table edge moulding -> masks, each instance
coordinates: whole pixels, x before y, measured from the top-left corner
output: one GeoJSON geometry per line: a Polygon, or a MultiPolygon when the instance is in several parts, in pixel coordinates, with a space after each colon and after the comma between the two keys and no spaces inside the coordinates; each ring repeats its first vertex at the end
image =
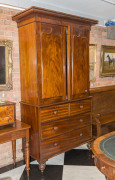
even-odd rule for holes
{"type": "Polygon", "coordinates": [[[89,36],[91,25],[96,25],[98,21],[90,19],[54,11],[37,7],[30,7],[30,8],[19,13],[13,16],[12,19],[17,22],[19,37],[20,68],[21,90],[21,121],[31,125],[30,134],[30,155],[38,161],[40,170],[43,171],[45,167],[45,162],[50,158],[92,140],[92,118],[91,111],[92,101],[89,95],[89,36]]]}

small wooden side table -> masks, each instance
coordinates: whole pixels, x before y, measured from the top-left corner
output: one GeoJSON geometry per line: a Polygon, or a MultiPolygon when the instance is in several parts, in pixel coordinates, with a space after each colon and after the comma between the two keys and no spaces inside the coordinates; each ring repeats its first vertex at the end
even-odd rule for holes
{"type": "Polygon", "coordinates": [[[112,132],[105,135],[101,136],[94,141],[92,145],[92,150],[94,154],[94,162],[97,167],[107,178],[107,180],[115,180],[115,131],[112,132]]]}
{"type": "Polygon", "coordinates": [[[13,157],[14,165],[15,167],[16,159],[16,139],[25,138],[25,156],[26,164],[27,176],[29,176],[29,169],[30,171],[29,164],[29,157],[30,159],[29,155],[30,157],[29,152],[29,131],[30,125],[28,125],[17,120],[16,121],[15,127],[11,126],[12,125],[5,127],[7,126],[1,127],[0,128],[0,144],[10,141],[12,141],[12,145],[13,157]]]}

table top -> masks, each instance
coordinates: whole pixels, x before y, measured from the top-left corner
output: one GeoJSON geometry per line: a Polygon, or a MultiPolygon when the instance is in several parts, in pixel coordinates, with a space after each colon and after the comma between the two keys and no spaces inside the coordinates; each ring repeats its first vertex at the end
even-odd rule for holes
{"type": "Polygon", "coordinates": [[[5,134],[9,134],[7,133],[14,132],[20,130],[29,129],[30,127],[30,125],[24,123],[18,120],[16,120],[16,125],[14,128],[13,125],[8,125],[1,127],[0,128],[0,136],[4,135],[5,134]]]}
{"type": "Polygon", "coordinates": [[[95,156],[104,162],[113,167],[115,167],[115,131],[112,132],[105,135],[101,136],[94,141],[92,145],[92,150],[95,156]]]}
{"type": "Polygon", "coordinates": [[[111,135],[107,137],[100,142],[100,146],[99,144],[101,150],[105,155],[113,160],[115,160],[115,134],[114,134],[112,135],[111,135]]]}

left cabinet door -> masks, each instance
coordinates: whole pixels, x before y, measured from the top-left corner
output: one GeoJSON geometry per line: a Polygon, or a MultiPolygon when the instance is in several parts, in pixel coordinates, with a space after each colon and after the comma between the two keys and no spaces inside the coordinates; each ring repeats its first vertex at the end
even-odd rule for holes
{"type": "Polygon", "coordinates": [[[44,23],[37,23],[36,30],[37,34],[36,35],[37,41],[36,39],[37,45],[37,69],[38,75],[37,73],[38,81],[38,104],[51,103],[66,100],[66,28],[63,26],[50,24],[44,23]]]}

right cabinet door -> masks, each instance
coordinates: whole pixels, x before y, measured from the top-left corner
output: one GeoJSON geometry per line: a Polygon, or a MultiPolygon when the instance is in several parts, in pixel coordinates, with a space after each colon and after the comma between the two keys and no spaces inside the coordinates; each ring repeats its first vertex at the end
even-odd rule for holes
{"type": "Polygon", "coordinates": [[[72,27],[70,30],[70,39],[69,44],[70,42],[70,52],[69,77],[68,79],[70,80],[69,86],[69,99],[73,99],[83,97],[88,95],[89,91],[89,29],[84,28],[80,28],[76,26],[77,27],[72,27]]]}

